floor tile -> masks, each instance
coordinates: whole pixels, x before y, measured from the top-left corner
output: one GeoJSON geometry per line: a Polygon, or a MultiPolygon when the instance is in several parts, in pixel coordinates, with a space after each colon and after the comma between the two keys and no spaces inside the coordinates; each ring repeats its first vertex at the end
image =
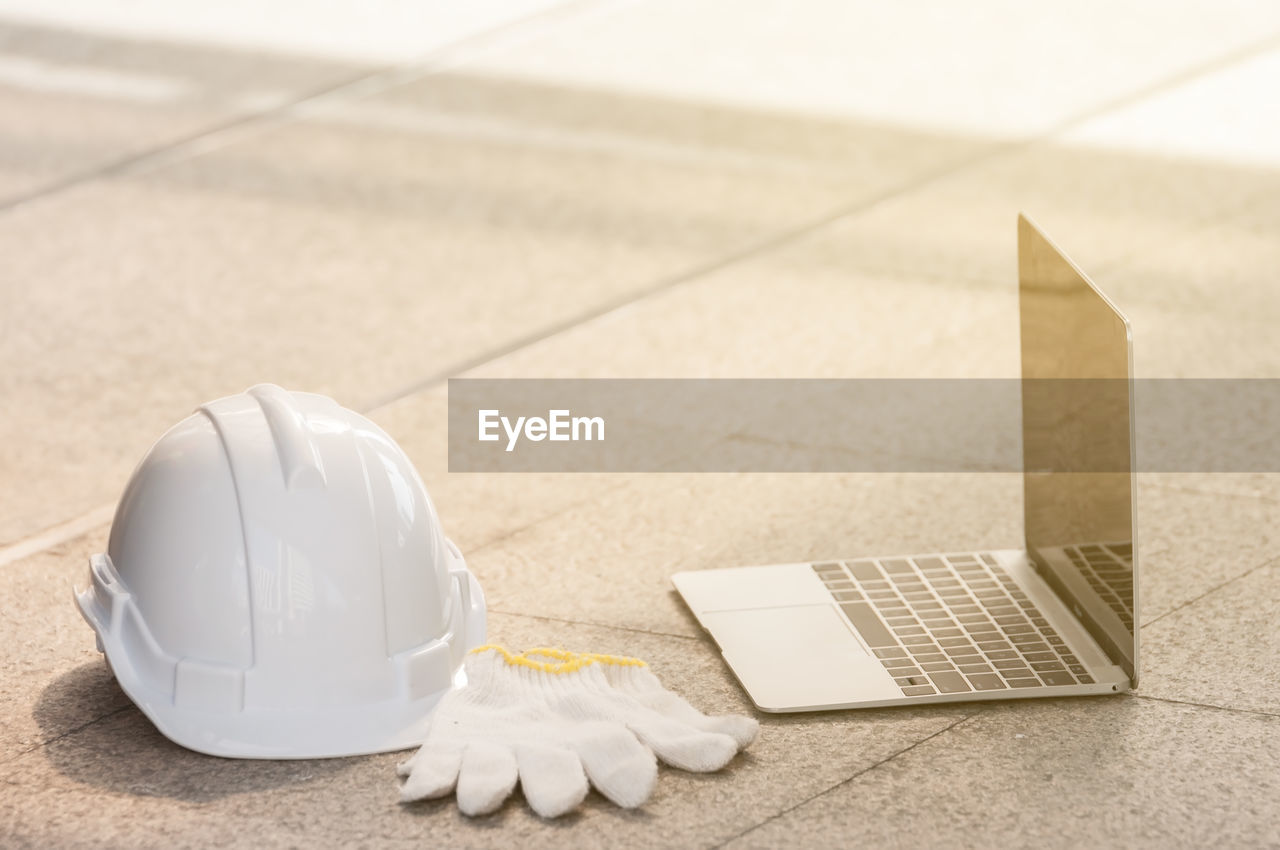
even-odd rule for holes
{"type": "Polygon", "coordinates": [[[1280,602],[1280,572],[1274,557],[1149,624],[1143,631],[1143,665],[1145,676],[1140,689],[1144,695],[1280,715],[1280,698],[1274,687],[1276,673],[1274,660],[1280,652],[1280,643],[1274,627],[1275,613],[1280,602]]]}
{"type": "Polygon", "coordinates": [[[1080,846],[1195,847],[1216,844],[1244,847],[1270,847],[1278,839],[1272,809],[1280,766],[1280,719],[1123,697],[1001,704],[939,735],[727,844],[730,848],[775,847],[784,844],[824,847],[845,846],[853,834],[863,846],[890,847],[1080,846]]]}
{"type": "Polygon", "coordinates": [[[58,29],[137,38],[187,46],[202,45],[285,55],[329,57],[358,62],[394,63],[418,60],[423,54],[556,7],[554,0],[479,0],[465,4],[429,3],[402,3],[395,0],[377,0],[367,3],[332,2],[318,5],[300,0],[282,0],[272,6],[273,14],[267,15],[251,0],[236,0],[194,9],[183,9],[161,0],[141,0],[123,5],[108,5],[92,2],[34,3],[29,0],[1,0],[0,17],[58,29]]]}
{"type": "Polygon", "coordinates": [[[698,626],[670,586],[670,574],[684,570],[799,562],[834,557],[1018,547],[1021,541],[1020,477],[1000,474],[838,475],[650,475],[639,485],[621,489],[469,553],[469,563],[484,586],[491,606],[496,610],[688,635],[698,634],[698,626]]]}
{"type": "Polygon", "coordinates": [[[72,588],[86,585],[88,556],[105,549],[105,528],[0,569],[0,586],[9,603],[0,627],[4,663],[0,675],[0,751],[6,761],[130,703],[117,688],[102,687],[112,679],[95,646],[94,637],[73,603],[72,588]],[[74,688],[47,688],[61,673],[78,667],[74,688]],[[32,706],[42,700],[41,718],[32,717],[32,706]]]}
{"type": "Polygon", "coordinates": [[[649,93],[698,101],[759,105],[771,109],[828,114],[895,125],[941,127],[953,132],[1015,136],[1043,132],[1076,115],[1159,84],[1194,67],[1217,60],[1280,30],[1280,19],[1246,2],[1183,4],[1176,16],[1160,14],[1165,7],[1150,0],[1117,5],[1093,2],[1058,11],[1031,10],[1014,3],[971,4],[962,14],[916,2],[870,14],[858,7],[829,2],[785,3],[780,2],[684,4],[670,1],[640,5],[622,4],[609,14],[585,16],[526,46],[486,58],[480,65],[491,73],[649,93]],[[717,33],[711,49],[707,33],[717,33]]]}
{"type": "Polygon", "coordinates": [[[1280,186],[1280,179],[1271,171],[1213,162],[1167,159],[1130,153],[1072,147],[1052,139],[989,158],[893,198],[822,234],[814,249],[793,259],[845,268],[971,287],[1000,287],[1016,279],[1016,218],[1021,212],[1031,217],[1085,271],[1125,309],[1134,296],[1158,299],[1151,288],[1155,283],[1142,278],[1132,285],[1119,263],[1131,257],[1164,252],[1223,216],[1236,214],[1280,186]]]}
{"type": "MultiPolygon", "coordinates": [[[[101,716],[89,706],[118,704],[118,689],[79,660],[67,658],[30,710],[50,738],[74,715],[80,725],[45,746],[0,764],[7,790],[0,802],[10,840],[73,847],[104,842],[134,846],[206,846],[211,841],[234,841],[251,831],[263,846],[377,844],[381,846],[420,846],[423,834],[461,846],[488,846],[496,835],[531,846],[563,846],[564,841],[655,846],[711,844],[803,800],[965,717],[960,707],[917,711],[888,710],[788,717],[763,717],[759,741],[720,774],[701,776],[663,769],[654,797],[642,810],[623,813],[593,793],[580,813],[558,822],[539,821],[516,794],[497,814],[474,822],[459,816],[452,800],[401,806],[396,801],[394,765],[404,754],[316,761],[262,762],[219,759],[188,752],[167,741],[132,707],[101,716]],[[837,739],[843,746],[815,762],[809,754],[837,739]],[[58,706],[75,705],[57,717],[58,706]]],[[[710,646],[701,641],[497,615],[491,619],[491,638],[517,647],[551,643],[574,648],[644,656],[667,685],[712,714],[750,710],[710,646]]]]}
{"type": "Polygon", "coordinates": [[[4,122],[0,134],[0,205],[80,177],[89,177],[100,169],[372,72],[377,65],[248,53],[244,51],[172,45],[119,36],[95,35],[0,19],[0,114],[22,118],[4,122]]]}
{"type": "Polygon", "coordinates": [[[1274,557],[1277,542],[1271,539],[1280,506],[1271,500],[1242,495],[1139,485],[1138,522],[1141,580],[1141,623],[1150,623],[1222,584],[1250,572],[1274,557]]]}
{"type": "Polygon", "coordinates": [[[0,231],[0,250],[16,259],[6,270],[15,280],[41,280],[42,286],[17,289],[10,301],[0,352],[27,367],[2,378],[12,414],[0,428],[0,467],[29,482],[24,498],[0,511],[0,541],[10,541],[112,500],[149,442],[199,402],[266,380],[330,394],[361,407],[508,347],[748,246],[848,198],[844,188],[812,180],[612,157],[595,158],[515,144],[307,123],[289,125],[227,149],[135,179],[92,184],[11,214],[0,231]]]}
{"type": "Polygon", "coordinates": [[[1274,168],[1280,161],[1280,128],[1266,115],[1255,108],[1259,98],[1280,84],[1280,49],[1250,49],[1215,68],[1075,126],[1062,136],[1069,143],[1107,149],[1132,151],[1143,154],[1274,168]]]}

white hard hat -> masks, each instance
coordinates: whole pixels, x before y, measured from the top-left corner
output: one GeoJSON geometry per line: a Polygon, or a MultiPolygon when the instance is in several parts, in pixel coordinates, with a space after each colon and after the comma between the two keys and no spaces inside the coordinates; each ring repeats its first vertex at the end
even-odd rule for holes
{"type": "Polygon", "coordinates": [[[75,596],[122,688],[165,735],[185,747],[222,757],[301,758],[350,755],[403,749],[422,743],[433,704],[460,680],[465,651],[485,641],[484,596],[458,550],[444,535],[424,485],[403,450],[375,424],[325,397],[260,384],[242,394],[207,403],[160,438],[135,470],[117,508],[106,552],[90,558],[90,586],[75,596]]]}

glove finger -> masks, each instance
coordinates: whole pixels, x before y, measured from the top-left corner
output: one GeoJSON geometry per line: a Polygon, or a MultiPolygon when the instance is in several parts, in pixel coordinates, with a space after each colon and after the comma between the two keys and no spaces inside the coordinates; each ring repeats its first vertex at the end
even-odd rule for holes
{"type": "Polygon", "coordinates": [[[606,679],[619,691],[638,701],[642,705],[670,719],[687,724],[703,731],[727,734],[737,742],[739,749],[747,747],[756,737],[758,730],[758,722],[752,718],[740,716],[709,716],[698,710],[676,693],[665,688],[647,667],[614,664],[603,666],[606,679]]]}
{"type": "Polygon", "coordinates": [[[511,748],[482,742],[469,743],[462,755],[456,788],[457,801],[460,812],[469,816],[489,814],[497,810],[514,789],[518,777],[516,760],[511,748]]]}
{"type": "Polygon", "coordinates": [[[651,795],[657,781],[657,763],[653,753],[623,726],[610,723],[590,723],[579,725],[579,735],[574,742],[574,747],[592,784],[601,794],[623,808],[634,808],[643,804],[651,795]]]}
{"type": "Polygon", "coordinates": [[[727,735],[735,740],[739,750],[745,749],[756,739],[759,729],[759,724],[756,719],[739,715],[704,716],[693,725],[704,731],[727,735]]]}
{"type": "Polygon", "coordinates": [[[457,747],[434,746],[429,743],[424,745],[411,759],[404,763],[409,766],[409,777],[401,787],[400,801],[405,802],[446,796],[454,790],[458,778],[462,755],[461,749],[457,747]]]}
{"type": "Polygon", "coordinates": [[[638,718],[628,722],[628,726],[642,742],[648,746],[664,763],[691,772],[713,772],[725,766],[738,751],[737,741],[728,735],[712,732],[701,731],[691,726],[655,714],[649,717],[638,718]]]}
{"type": "Polygon", "coordinates": [[[542,818],[555,818],[570,811],[581,803],[590,787],[579,755],[571,750],[534,744],[516,746],[515,752],[521,788],[532,809],[542,818]]]}
{"type": "Polygon", "coordinates": [[[397,775],[403,778],[408,776],[412,773],[413,767],[422,751],[421,747],[410,758],[398,763],[396,767],[397,775]]]}

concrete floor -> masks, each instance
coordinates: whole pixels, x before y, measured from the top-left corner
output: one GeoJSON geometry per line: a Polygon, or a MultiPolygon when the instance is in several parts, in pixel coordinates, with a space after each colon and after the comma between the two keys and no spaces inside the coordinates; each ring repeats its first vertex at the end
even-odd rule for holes
{"type": "Polygon", "coordinates": [[[336,30],[289,27],[223,3],[202,29],[149,2],[112,21],[94,4],[1,1],[0,25],[0,846],[733,846],[1280,846],[1280,570],[1275,561],[1280,475],[1143,474],[1139,483],[1143,680],[1138,693],[1107,698],[766,717],[756,745],[719,776],[665,771],[648,807],[622,813],[593,794],[579,815],[545,824],[516,796],[494,817],[468,822],[447,802],[398,806],[393,755],[308,762],[236,762],[189,753],[161,737],[113,684],[69,596],[91,553],[103,550],[114,501],[147,445],[197,404],[265,380],[329,394],[373,417],[407,449],[490,599],[492,639],[643,656],[669,685],[709,712],[750,711],[749,703],[669,586],[672,571],[827,556],[1018,545],[1020,484],[1012,475],[449,475],[444,377],[991,377],[1017,374],[1014,215],[1028,211],[1111,293],[1133,320],[1140,377],[1280,377],[1280,112],[1280,10],[1251,3],[1085,3],[1050,11],[988,0],[951,12],[828,3],[481,3],[465,14],[424,5],[416,41],[401,18],[344,30],[344,3],[320,4],[336,30]]]}

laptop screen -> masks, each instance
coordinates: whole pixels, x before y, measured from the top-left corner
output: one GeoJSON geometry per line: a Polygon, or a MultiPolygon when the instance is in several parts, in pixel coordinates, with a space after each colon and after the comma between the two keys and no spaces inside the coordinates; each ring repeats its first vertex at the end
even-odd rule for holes
{"type": "Polygon", "coordinates": [[[1132,401],[1131,339],[1128,322],[1099,290],[1026,217],[1018,217],[1021,343],[1025,533],[1027,550],[1036,569],[1137,685],[1137,575],[1133,528],[1135,491],[1132,401]]]}

